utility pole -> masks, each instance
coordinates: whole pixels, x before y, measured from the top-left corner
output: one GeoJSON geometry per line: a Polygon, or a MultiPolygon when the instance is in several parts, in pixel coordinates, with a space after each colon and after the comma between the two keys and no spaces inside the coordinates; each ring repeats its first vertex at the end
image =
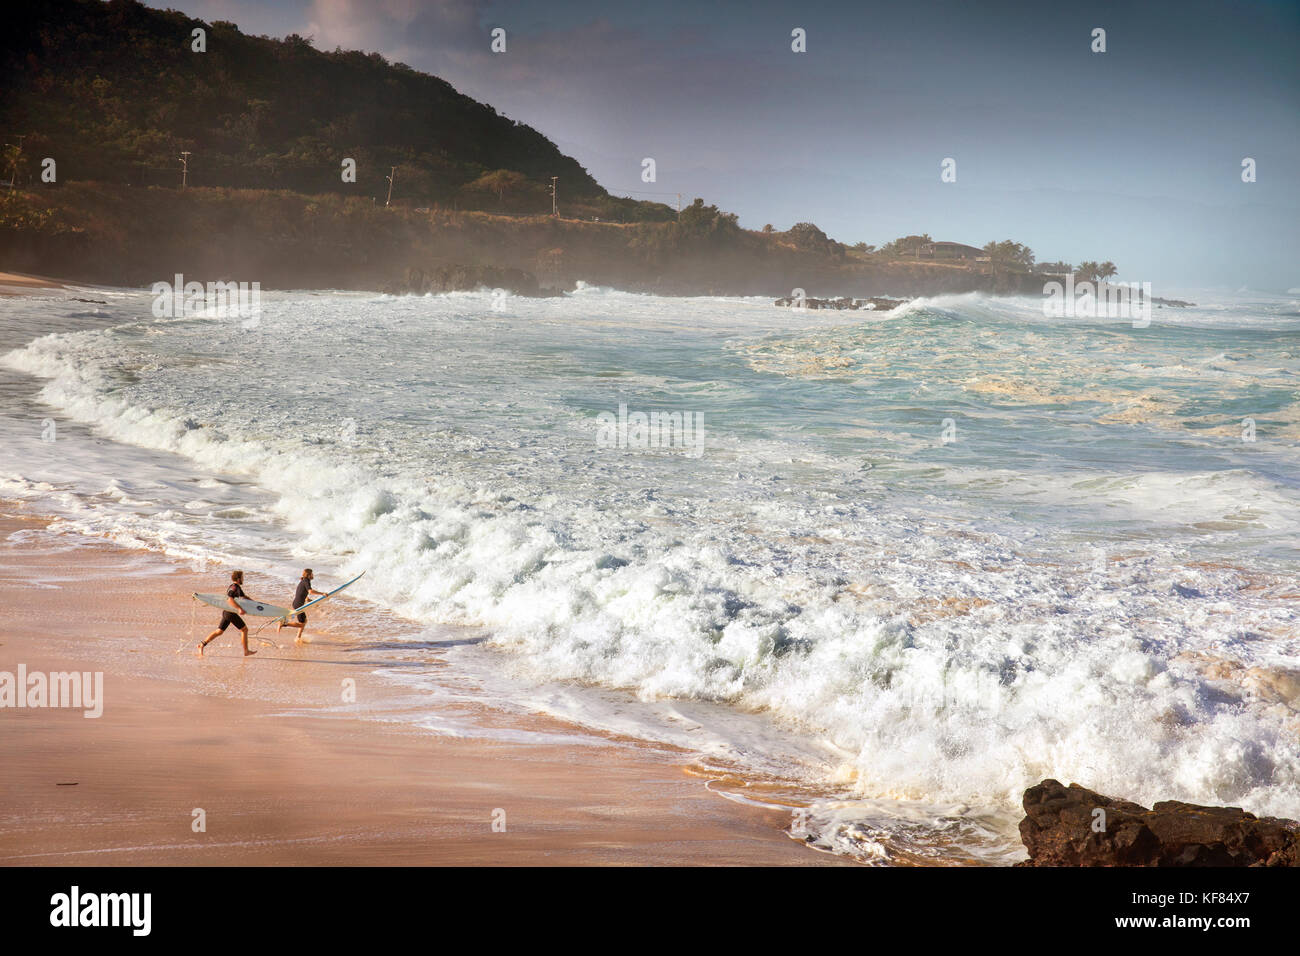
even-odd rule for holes
{"type": "MultiPolygon", "coordinates": [[[[22,142],[25,138],[26,134],[21,134],[17,136],[18,142],[16,145],[16,150],[11,168],[11,174],[9,182],[9,189],[12,192],[16,186],[16,174],[19,161],[21,157],[22,149],[22,142]]],[[[14,144],[4,144],[10,146],[14,144]]]]}
{"type": "Polygon", "coordinates": [[[390,173],[386,178],[389,183],[389,187],[386,202],[386,207],[391,206],[391,198],[393,186],[395,178],[395,165],[390,167],[390,173]]]}
{"type": "Polygon", "coordinates": [[[681,198],[682,194],[680,192],[676,194],[677,200],[677,219],[680,220],[681,204],[681,198]]]}
{"type": "Polygon", "coordinates": [[[558,176],[553,176],[551,179],[551,185],[550,189],[553,201],[553,209],[552,214],[554,217],[558,217],[557,197],[557,184],[558,176]]]}
{"type": "Polygon", "coordinates": [[[183,167],[182,172],[182,189],[187,188],[188,157],[192,154],[190,151],[182,151],[180,159],[183,167]]]}

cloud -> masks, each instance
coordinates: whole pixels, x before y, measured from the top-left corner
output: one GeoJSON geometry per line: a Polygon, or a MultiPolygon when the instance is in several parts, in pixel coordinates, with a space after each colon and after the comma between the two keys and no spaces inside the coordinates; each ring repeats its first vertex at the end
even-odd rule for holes
{"type": "Polygon", "coordinates": [[[487,5],[477,0],[328,0],[312,0],[306,15],[307,25],[304,31],[313,36],[318,49],[345,48],[388,53],[403,49],[422,52],[467,50],[486,34],[480,27],[480,12],[487,5]]]}
{"type": "Polygon", "coordinates": [[[318,49],[361,49],[441,77],[462,92],[547,135],[610,189],[700,195],[739,213],[746,224],[812,219],[838,238],[876,242],[923,228],[1029,241],[1044,259],[1122,249],[1128,269],[1153,276],[1237,270],[1266,273],[1278,289],[1295,283],[1288,252],[1297,243],[1295,181],[1275,174],[1245,188],[1238,177],[1240,156],[1258,156],[1263,171],[1295,167],[1296,65],[1285,37],[1294,36],[1295,16],[1260,7],[1248,15],[1212,6],[1141,5],[1110,17],[1111,53],[1093,55],[1074,14],[1050,9],[1027,20],[1017,5],[939,2],[922,21],[902,6],[828,10],[756,0],[703,4],[690,0],[660,0],[650,8],[591,0],[285,0],[255,5],[246,0],[170,0],[199,16],[232,19],[247,31],[312,35],[318,49]],[[1169,195],[1182,204],[1143,218],[1103,203],[1109,214],[1060,217],[1039,189],[1130,194],[1137,207],[1169,195]],[[945,156],[958,157],[960,182],[940,186],[937,163],[945,156]],[[791,53],[788,34],[795,16],[810,38],[808,54],[791,53]],[[658,183],[641,183],[641,159],[656,158],[658,183]],[[507,52],[491,53],[491,29],[507,30],[507,52]]]}

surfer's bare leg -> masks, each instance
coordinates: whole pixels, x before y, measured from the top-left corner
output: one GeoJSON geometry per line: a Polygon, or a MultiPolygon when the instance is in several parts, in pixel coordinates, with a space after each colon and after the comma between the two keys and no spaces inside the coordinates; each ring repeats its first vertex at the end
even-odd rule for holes
{"type": "Polygon", "coordinates": [[[205,647],[215,639],[223,632],[219,629],[213,632],[204,639],[198,646],[198,655],[202,657],[205,647]]]}
{"type": "Polygon", "coordinates": [[[246,627],[240,630],[242,641],[244,656],[251,656],[256,653],[256,652],[249,649],[248,643],[249,633],[246,627]]]}
{"type": "Polygon", "coordinates": [[[281,622],[277,628],[277,632],[284,627],[297,628],[298,634],[295,638],[295,643],[300,644],[304,642],[303,634],[305,633],[306,622],[291,619],[281,622]]]}

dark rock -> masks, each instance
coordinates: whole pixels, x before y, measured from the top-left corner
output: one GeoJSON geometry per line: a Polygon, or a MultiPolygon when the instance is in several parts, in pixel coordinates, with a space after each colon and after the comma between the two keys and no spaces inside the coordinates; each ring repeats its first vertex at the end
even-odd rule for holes
{"type": "MultiPolygon", "coordinates": [[[[861,306],[853,299],[846,297],[834,299],[824,299],[812,297],[805,297],[802,301],[802,307],[809,309],[857,309],[861,306]]],[[[799,303],[792,295],[775,300],[774,305],[781,307],[796,307],[799,303]]]]}
{"type": "Polygon", "coordinates": [[[476,290],[481,288],[504,289],[515,296],[538,297],[564,295],[563,291],[541,287],[534,275],[519,269],[494,266],[477,266],[453,264],[433,268],[427,271],[416,267],[408,268],[405,280],[390,284],[383,290],[393,294],[418,294],[476,290]]]}
{"type": "Polygon", "coordinates": [[[1174,801],[1157,802],[1151,809],[1105,796],[1075,784],[1066,787],[1050,778],[1025,791],[1023,805],[1026,815],[1018,829],[1031,858],[1018,866],[1300,866],[1300,822],[1271,818],[1259,818],[1238,808],[1201,806],[1174,801]]]}
{"type": "MultiPolygon", "coordinates": [[[[879,297],[856,299],[850,297],[826,298],[805,297],[802,302],[804,308],[813,309],[856,310],[869,307],[877,311],[888,311],[910,300],[879,297]]],[[[790,295],[774,300],[774,305],[780,307],[792,307],[798,304],[795,298],[790,295]]]]}
{"type": "Polygon", "coordinates": [[[863,306],[867,304],[871,304],[875,311],[890,311],[912,300],[909,299],[894,299],[883,297],[873,297],[862,300],[863,306]]]}

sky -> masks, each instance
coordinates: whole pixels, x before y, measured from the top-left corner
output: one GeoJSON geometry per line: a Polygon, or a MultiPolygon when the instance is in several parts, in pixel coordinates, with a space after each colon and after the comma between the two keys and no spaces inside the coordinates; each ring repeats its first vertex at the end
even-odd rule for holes
{"type": "Polygon", "coordinates": [[[150,3],[204,19],[234,21],[246,34],[309,36],[318,50],[361,49],[439,76],[462,92],[545,134],[613,193],[674,203],[700,197],[738,215],[748,229],[812,221],[840,242],[876,244],[914,232],[979,246],[994,238],[1024,242],[1044,261],[1113,260],[1123,281],[1151,281],[1154,290],[1220,287],[1286,291],[1300,284],[1300,1],[1017,3],[928,0],[892,2],[621,2],[489,0],[174,0],[150,3]],[[505,29],[505,53],[490,49],[495,28],[505,29]],[[645,158],[655,159],[656,182],[642,182],[645,158]],[[942,182],[943,160],[955,160],[956,181],[942,182]],[[1243,182],[1243,159],[1254,159],[1255,182],[1243,182]],[[794,29],[806,34],[806,52],[792,50],[794,29]],[[1105,52],[1092,51],[1096,28],[1105,30],[1105,52]]]}

